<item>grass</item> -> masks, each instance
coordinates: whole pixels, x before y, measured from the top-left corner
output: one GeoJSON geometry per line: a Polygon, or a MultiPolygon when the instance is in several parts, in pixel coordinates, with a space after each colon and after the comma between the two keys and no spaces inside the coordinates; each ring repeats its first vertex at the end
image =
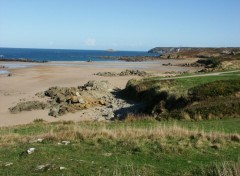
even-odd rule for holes
{"type": "MultiPolygon", "coordinates": [[[[137,87],[139,92],[148,90],[149,89],[155,88],[163,90],[167,90],[172,93],[174,93],[180,96],[181,95],[185,95],[187,94],[187,90],[196,86],[216,81],[229,80],[240,80],[239,76],[240,72],[240,71],[235,70],[238,72],[230,72],[222,73],[219,75],[213,75],[207,76],[205,75],[210,73],[204,73],[194,74],[194,75],[198,75],[198,77],[192,77],[178,76],[180,79],[161,80],[164,78],[160,77],[152,77],[139,80],[134,80],[130,81],[127,85],[127,87],[130,85],[137,87]]],[[[188,75],[191,76],[193,76],[192,75],[188,75]]]]}
{"type": "Polygon", "coordinates": [[[212,165],[205,168],[200,168],[196,169],[193,173],[194,175],[203,176],[220,176],[218,175],[225,176],[239,176],[240,174],[240,163],[238,162],[222,162],[224,163],[216,164],[212,165]]]}
{"type": "Polygon", "coordinates": [[[188,78],[176,79],[175,82],[175,90],[179,92],[186,92],[189,88],[193,88],[193,87],[208,83],[216,81],[233,80],[240,80],[239,73],[240,72],[236,72],[232,73],[226,73],[219,75],[206,76],[198,77],[188,78]]]}
{"type": "Polygon", "coordinates": [[[191,175],[199,166],[206,167],[213,163],[226,162],[238,162],[240,150],[239,133],[239,119],[232,119],[213,121],[190,122],[178,121],[167,121],[159,122],[146,118],[147,119],[133,121],[105,123],[83,122],[79,123],[67,122],[50,123],[40,122],[27,125],[1,128],[0,131],[0,173],[3,175],[103,175],[191,175]],[[21,155],[21,153],[31,147],[37,148],[32,155],[21,155]],[[72,142],[68,145],[57,145],[63,140],[68,140],[72,142]],[[45,165],[49,166],[44,170],[37,170],[38,165],[45,165]],[[30,142],[42,137],[43,142],[39,143],[32,143],[30,142]],[[12,162],[12,166],[5,166],[5,162],[12,162]],[[65,167],[66,169],[60,171],[60,167],[65,167]]]}
{"type": "Polygon", "coordinates": [[[231,117],[239,117],[240,110],[239,91],[239,82],[240,84],[239,70],[234,72],[215,73],[212,75],[197,75],[197,77],[189,77],[185,76],[171,79],[154,78],[150,78],[139,80],[130,80],[127,85],[125,91],[126,95],[138,101],[145,102],[147,105],[142,112],[153,115],[158,119],[187,119],[191,120],[192,119],[196,120],[231,117]]]}

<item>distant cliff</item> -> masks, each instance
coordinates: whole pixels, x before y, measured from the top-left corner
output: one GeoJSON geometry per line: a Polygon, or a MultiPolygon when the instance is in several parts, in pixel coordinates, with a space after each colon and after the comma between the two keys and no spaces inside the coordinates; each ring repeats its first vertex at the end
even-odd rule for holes
{"type": "Polygon", "coordinates": [[[163,55],[160,57],[165,58],[170,58],[174,59],[183,58],[212,58],[210,57],[217,58],[224,58],[228,59],[229,58],[233,58],[235,59],[240,57],[240,48],[238,47],[230,48],[211,48],[191,47],[157,47],[147,51],[150,53],[157,53],[163,55]]]}
{"type": "Polygon", "coordinates": [[[148,51],[150,53],[165,54],[168,54],[178,52],[184,50],[190,50],[193,48],[187,47],[156,47],[148,51]]]}

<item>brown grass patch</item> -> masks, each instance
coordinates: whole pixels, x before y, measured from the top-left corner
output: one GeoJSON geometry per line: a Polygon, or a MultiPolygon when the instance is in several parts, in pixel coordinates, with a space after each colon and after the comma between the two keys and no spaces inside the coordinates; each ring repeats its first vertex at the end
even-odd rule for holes
{"type": "Polygon", "coordinates": [[[182,141],[179,146],[183,146],[188,145],[199,148],[205,146],[210,146],[217,143],[221,144],[221,146],[230,142],[239,143],[239,134],[228,134],[217,132],[206,132],[202,130],[189,130],[176,125],[167,125],[169,126],[162,125],[151,127],[124,126],[110,127],[103,123],[95,124],[97,125],[81,124],[71,124],[73,123],[67,124],[61,124],[53,125],[49,128],[48,132],[36,135],[21,135],[17,134],[10,130],[7,134],[2,134],[0,137],[0,145],[8,145],[15,144],[19,142],[26,142],[40,138],[46,141],[55,142],[53,141],[69,140],[73,142],[76,141],[91,141],[95,142],[102,141],[110,141],[114,142],[125,141],[131,141],[137,143],[151,143],[154,141],[160,141],[164,143],[169,140],[176,141],[175,144],[178,145],[177,142],[178,141],[182,141]],[[202,145],[207,143],[210,145],[202,145]]]}

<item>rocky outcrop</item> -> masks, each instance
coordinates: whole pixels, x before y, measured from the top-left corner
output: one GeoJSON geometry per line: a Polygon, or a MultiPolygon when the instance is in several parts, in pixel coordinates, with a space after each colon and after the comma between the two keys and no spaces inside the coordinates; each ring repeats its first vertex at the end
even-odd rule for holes
{"type": "Polygon", "coordinates": [[[44,92],[37,93],[36,96],[39,98],[45,98],[46,102],[29,101],[18,103],[15,107],[8,109],[13,113],[29,110],[42,109],[48,108],[49,110],[48,116],[58,117],[68,113],[73,113],[79,111],[90,116],[96,120],[110,120],[118,118],[119,119],[126,115],[129,112],[136,111],[136,107],[132,108],[134,105],[129,103],[122,98],[118,98],[122,91],[115,90],[113,86],[109,82],[105,81],[88,81],[85,85],[76,87],[61,87],[55,86],[50,88],[44,92]]]}
{"type": "Polygon", "coordinates": [[[24,62],[39,63],[44,63],[49,61],[43,60],[40,61],[31,59],[23,58],[0,58],[0,61],[15,62],[24,62]]]}
{"type": "Polygon", "coordinates": [[[11,108],[9,108],[10,112],[13,113],[17,113],[23,111],[39,110],[47,108],[49,106],[46,103],[38,101],[28,101],[26,102],[21,102],[19,103],[15,106],[11,108]]]}
{"type": "Polygon", "coordinates": [[[166,54],[174,53],[178,52],[182,50],[191,50],[191,48],[185,47],[156,47],[154,48],[149,50],[148,53],[155,53],[163,55],[166,54]]]}
{"type": "Polygon", "coordinates": [[[150,74],[146,73],[148,72],[137,70],[126,70],[119,73],[113,72],[99,72],[93,75],[104,76],[110,77],[113,76],[131,76],[129,75],[138,76],[150,76],[150,74]]]}
{"type": "Polygon", "coordinates": [[[105,102],[101,99],[105,94],[109,94],[113,87],[111,86],[109,82],[105,81],[89,81],[89,82],[84,85],[84,86],[73,87],[67,88],[69,87],[52,87],[45,91],[45,95],[51,98],[50,105],[51,108],[49,112],[49,115],[55,117],[63,115],[69,112],[74,112],[80,110],[91,108],[91,107],[105,105],[105,102]]]}
{"type": "Polygon", "coordinates": [[[156,61],[162,59],[159,56],[159,54],[155,54],[157,55],[149,56],[100,56],[100,58],[107,59],[111,59],[124,61],[129,62],[137,62],[152,61],[156,61]]]}

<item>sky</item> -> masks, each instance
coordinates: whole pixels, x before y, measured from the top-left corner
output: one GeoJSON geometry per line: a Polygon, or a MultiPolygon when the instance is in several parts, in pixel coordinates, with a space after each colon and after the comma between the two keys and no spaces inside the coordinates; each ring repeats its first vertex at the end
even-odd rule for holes
{"type": "Polygon", "coordinates": [[[108,49],[123,50],[146,51],[154,47],[184,47],[240,47],[240,0],[0,0],[0,47],[29,48],[44,48],[77,49],[102,50],[108,49]]]}

